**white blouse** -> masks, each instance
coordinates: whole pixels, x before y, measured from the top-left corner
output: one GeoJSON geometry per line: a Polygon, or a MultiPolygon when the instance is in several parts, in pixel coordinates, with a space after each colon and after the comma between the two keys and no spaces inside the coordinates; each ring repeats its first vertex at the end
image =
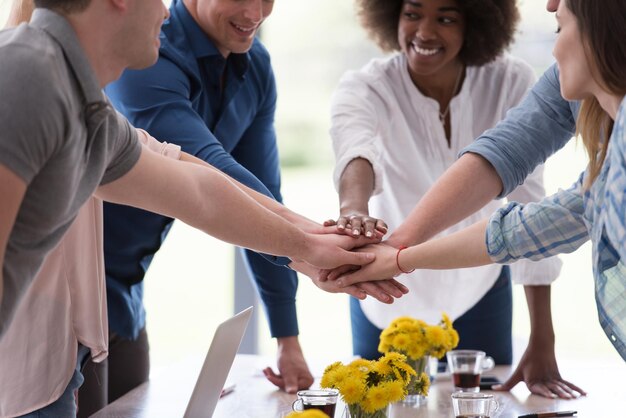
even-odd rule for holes
{"type": "MultiPolygon", "coordinates": [[[[511,56],[504,56],[482,67],[467,67],[466,76],[460,91],[450,102],[451,139],[449,147],[439,116],[439,102],[422,94],[413,83],[409,75],[405,55],[398,54],[387,58],[374,60],[358,71],[350,71],[343,76],[333,98],[331,109],[331,134],[336,160],[334,179],[337,190],[342,173],[350,161],[359,157],[368,160],[373,167],[375,178],[374,196],[370,200],[370,214],[387,222],[390,233],[402,223],[419,200],[443,173],[455,162],[460,151],[486,130],[496,125],[510,108],[518,104],[535,81],[533,70],[524,62],[511,56]]],[[[454,320],[474,306],[495,283],[502,266],[490,265],[481,267],[452,270],[418,270],[401,278],[402,282],[409,287],[410,292],[389,306],[370,298],[360,302],[366,317],[379,328],[385,328],[395,318],[402,315],[417,317],[431,323],[437,323],[444,311],[454,320]]],[[[524,260],[511,266],[514,281],[521,284],[542,285],[551,283],[559,275],[561,263],[557,257],[536,262],[524,260]]],[[[509,198],[521,202],[536,201],[544,196],[543,169],[541,165],[509,198]]],[[[492,201],[482,209],[438,235],[448,235],[491,215],[503,202],[492,201]]]]}

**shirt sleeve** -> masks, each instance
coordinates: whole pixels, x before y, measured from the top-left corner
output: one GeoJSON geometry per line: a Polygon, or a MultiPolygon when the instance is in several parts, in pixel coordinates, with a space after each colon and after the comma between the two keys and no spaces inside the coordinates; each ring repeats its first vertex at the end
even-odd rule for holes
{"type": "Polygon", "coordinates": [[[610,155],[610,166],[607,175],[605,203],[606,201],[606,209],[605,232],[609,241],[618,253],[621,260],[626,260],[626,132],[625,128],[626,122],[626,109],[623,101],[615,122],[611,139],[611,146],[613,149],[610,155]]]}
{"type": "MultiPolygon", "coordinates": [[[[279,155],[278,151],[274,126],[274,119],[277,95],[274,77],[271,73],[263,95],[264,101],[253,121],[247,129],[241,139],[231,153],[233,157],[267,187],[271,194],[278,202],[282,203],[279,155]]],[[[244,253],[255,281],[261,298],[266,308],[266,313],[271,335],[276,338],[297,335],[299,331],[298,328],[295,298],[298,286],[298,280],[295,272],[274,263],[274,261],[283,259],[290,263],[290,260],[283,257],[268,261],[268,257],[246,249],[244,253]]]]}
{"type": "MultiPolygon", "coordinates": [[[[556,256],[537,261],[522,259],[511,265],[511,276],[513,281],[518,284],[525,285],[548,285],[558,278],[562,265],[562,261],[556,256]]],[[[545,190],[543,180],[544,165],[540,165],[529,175],[524,183],[516,188],[507,198],[510,201],[515,201],[523,204],[540,201],[545,195],[545,190]]]]}
{"type": "Polygon", "coordinates": [[[62,90],[54,88],[57,75],[49,68],[51,63],[39,55],[34,54],[28,46],[16,43],[0,47],[0,90],[2,97],[0,101],[0,164],[4,165],[28,185],[55,151],[60,149],[65,139],[65,132],[69,122],[68,103],[62,90]]]}
{"type": "Polygon", "coordinates": [[[379,194],[382,190],[382,179],[383,173],[380,147],[383,142],[380,136],[379,117],[384,108],[382,99],[370,86],[368,77],[358,72],[348,72],[342,78],[333,96],[331,104],[331,126],[330,133],[336,161],[334,171],[333,178],[336,189],[339,190],[340,179],[347,165],[356,158],[363,158],[371,164],[374,172],[374,189],[372,195],[379,194]]]}
{"type": "MultiPolygon", "coordinates": [[[[514,282],[523,285],[547,285],[556,280],[561,270],[562,262],[556,257],[549,258],[537,261],[522,259],[511,265],[511,277],[514,282]]],[[[506,109],[510,109],[519,104],[524,98],[535,83],[536,79],[534,72],[528,64],[521,60],[510,57],[508,61],[512,72],[511,81],[508,91],[506,109]]],[[[543,179],[544,167],[542,163],[525,180],[523,184],[515,188],[507,197],[509,201],[515,201],[522,203],[536,202],[545,197],[545,191],[543,179]]]]}
{"type": "Polygon", "coordinates": [[[588,232],[584,218],[584,210],[582,194],[582,174],[579,181],[568,190],[561,190],[555,194],[535,203],[530,203],[525,205],[513,202],[498,210],[490,219],[487,227],[486,242],[489,255],[494,262],[504,264],[521,259],[539,260],[559,254],[573,252],[589,239],[588,232]]]}
{"type": "Polygon", "coordinates": [[[107,87],[106,92],[113,103],[134,125],[147,131],[158,140],[172,142],[181,146],[182,150],[201,159],[251,188],[261,193],[273,198],[268,189],[251,173],[237,162],[223,147],[207,126],[199,114],[193,109],[191,99],[191,86],[188,78],[174,63],[161,56],[155,65],[147,69],[139,71],[129,70],[125,71],[121,78],[107,87]]]}
{"type": "MultiPolygon", "coordinates": [[[[182,150],[203,160],[247,186],[273,199],[280,198],[280,193],[277,197],[254,174],[235,159],[212,133],[202,118],[193,108],[191,100],[191,87],[190,80],[179,67],[165,57],[160,57],[155,65],[143,71],[126,71],[120,79],[107,87],[106,91],[115,106],[136,125],[147,131],[157,139],[175,143],[181,146],[182,150]]],[[[295,290],[297,286],[297,275],[281,265],[290,262],[288,258],[262,254],[267,261],[261,261],[255,258],[250,264],[271,320],[270,325],[272,336],[276,337],[298,335],[298,328],[295,313],[295,290]],[[286,299],[290,300],[289,318],[283,305],[286,299]],[[256,267],[264,263],[279,263],[280,265],[271,267],[256,267]],[[273,274],[256,275],[256,271],[267,271],[271,270],[273,274]],[[269,292],[261,291],[268,286],[272,287],[269,292]],[[285,281],[284,288],[275,289],[285,281]],[[276,293],[282,296],[271,299],[276,293]]],[[[266,97],[265,109],[260,112],[255,124],[264,134],[257,138],[265,145],[269,140],[275,144],[275,131],[262,125],[273,122],[273,112],[276,102],[276,92],[272,76],[269,87],[270,97],[266,97]]],[[[249,129],[250,137],[245,143],[252,146],[248,151],[254,156],[257,149],[252,140],[252,131],[249,129]]],[[[277,170],[278,158],[276,154],[275,159],[276,166],[269,171],[277,170]]],[[[257,165],[265,162],[257,155],[257,165]]],[[[279,190],[279,181],[275,190],[279,190]]]]}
{"type": "Polygon", "coordinates": [[[575,114],[578,104],[570,103],[561,97],[557,66],[553,65],[543,75],[520,104],[508,112],[505,119],[498,123],[494,128],[487,131],[469,146],[464,149],[461,154],[471,152],[480,155],[492,164],[503,182],[503,189],[500,197],[507,195],[520,184],[535,168],[568,142],[575,130],[575,114]]]}
{"type": "Polygon", "coordinates": [[[159,154],[172,159],[180,160],[181,152],[181,147],[175,144],[165,142],[161,142],[157,140],[153,137],[148,134],[145,130],[141,129],[137,129],[138,137],[140,143],[148,149],[159,154]]]}

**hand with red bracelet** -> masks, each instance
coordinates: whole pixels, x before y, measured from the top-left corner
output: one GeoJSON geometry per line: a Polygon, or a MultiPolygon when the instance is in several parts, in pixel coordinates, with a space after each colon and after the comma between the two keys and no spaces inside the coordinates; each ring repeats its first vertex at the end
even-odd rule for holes
{"type": "Polygon", "coordinates": [[[404,249],[403,246],[399,249],[391,246],[384,242],[379,244],[369,245],[360,248],[356,251],[362,251],[372,253],[376,256],[375,261],[358,269],[354,269],[342,275],[337,276],[337,269],[333,270],[328,273],[328,280],[338,280],[339,286],[343,287],[352,284],[382,280],[387,280],[398,276],[404,273],[410,272],[402,263],[401,256],[404,249]]]}

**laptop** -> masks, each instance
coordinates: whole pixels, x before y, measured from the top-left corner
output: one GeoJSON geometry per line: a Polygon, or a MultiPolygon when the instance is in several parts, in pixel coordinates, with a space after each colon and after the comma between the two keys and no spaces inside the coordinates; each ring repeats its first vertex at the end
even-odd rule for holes
{"type": "Polygon", "coordinates": [[[249,307],[219,325],[216,330],[208,352],[193,391],[183,418],[210,418],[213,414],[235,357],[252,313],[253,307],[249,307]]]}

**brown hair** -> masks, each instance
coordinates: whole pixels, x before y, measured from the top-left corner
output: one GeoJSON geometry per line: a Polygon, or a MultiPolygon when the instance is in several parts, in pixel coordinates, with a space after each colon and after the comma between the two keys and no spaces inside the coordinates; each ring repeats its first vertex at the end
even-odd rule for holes
{"type": "MultiPolygon", "coordinates": [[[[620,95],[626,94],[626,80],[623,75],[623,71],[626,66],[626,47],[623,41],[626,37],[626,11],[622,0],[604,0],[600,2],[588,0],[565,0],[568,8],[575,17],[580,31],[583,45],[593,76],[601,87],[612,93],[620,95]]],[[[581,134],[582,140],[589,157],[589,172],[584,187],[590,187],[597,177],[605,159],[614,122],[600,104],[596,98],[583,99],[577,122],[577,134],[581,134]]]]}
{"type": "Polygon", "coordinates": [[[92,0],[34,0],[35,7],[40,8],[45,8],[57,11],[68,14],[82,11],[88,7],[91,1],[92,0]]]}
{"type": "MultiPolygon", "coordinates": [[[[478,66],[483,65],[493,60],[507,48],[513,40],[516,27],[519,20],[519,12],[516,6],[516,0],[457,0],[465,19],[466,25],[463,47],[459,53],[459,57],[464,64],[478,66]]],[[[397,33],[400,14],[404,0],[356,0],[357,11],[362,25],[383,51],[395,51],[400,50],[397,33]]]]}

